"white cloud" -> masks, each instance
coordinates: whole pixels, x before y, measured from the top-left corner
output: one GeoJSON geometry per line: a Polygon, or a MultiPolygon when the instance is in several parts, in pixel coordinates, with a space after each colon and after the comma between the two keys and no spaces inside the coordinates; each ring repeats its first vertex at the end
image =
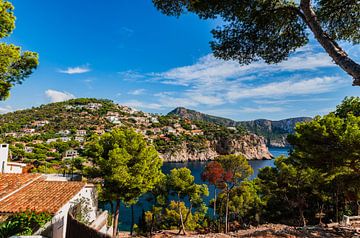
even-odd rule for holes
{"type": "Polygon", "coordinates": [[[211,54],[201,57],[197,62],[192,65],[174,68],[162,73],[154,73],[156,80],[159,80],[166,84],[170,84],[188,86],[198,83],[206,84],[219,82],[225,79],[235,79],[239,81],[246,81],[256,79],[255,75],[282,72],[286,71],[289,72],[305,70],[314,70],[319,68],[332,67],[336,67],[335,63],[332,63],[329,56],[324,53],[316,53],[310,52],[305,49],[297,53],[286,61],[284,61],[278,64],[269,65],[261,61],[246,65],[241,66],[237,61],[226,61],[217,59],[211,54]]]}
{"type": "Polygon", "coordinates": [[[316,78],[301,80],[290,80],[260,85],[250,87],[248,86],[238,86],[234,85],[228,92],[226,97],[231,101],[246,98],[275,98],[300,95],[318,94],[333,91],[344,85],[348,81],[338,77],[314,77],[316,78]]]}
{"type": "Polygon", "coordinates": [[[159,110],[163,108],[164,107],[160,104],[154,103],[149,103],[136,100],[132,100],[128,101],[121,102],[118,104],[124,105],[137,109],[150,109],[159,110]]]}
{"type": "Polygon", "coordinates": [[[239,110],[239,112],[244,113],[262,113],[266,112],[267,113],[271,113],[280,112],[284,110],[284,108],[282,107],[244,107],[239,110]]]}
{"type": "Polygon", "coordinates": [[[11,106],[3,106],[5,107],[0,107],[0,114],[4,114],[10,112],[14,110],[11,106]]]}
{"type": "Polygon", "coordinates": [[[227,117],[231,118],[239,117],[239,115],[246,114],[266,113],[276,113],[284,111],[285,108],[281,107],[249,107],[233,108],[226,107],[224,108],[220,108],[203,110],[203,112],[212,115],[217,115],[223,117],[227,117]]]}
{"type": "Polygon", "coordinates": [[[74,74],[80,74],[85,73],[91,71],[91,69],[87,66],[78,66],[76,67],[68,67],[67,69],[59,70],[60,73],[71,74],[69,75],[74,74]]]}
{"type": "Polygon", "coordinates": [[[48,97],[49,98],[51,102],[59,102],[64,101],[75,98],[76,97],[72,94],[67,92],[63,92],[50,89],[48,89],[45,93],[46,97],[48,97]]]}
{"type": "MultiPolygon", "coordinates": [[[[135,71],[125,71],[126,78],[149,81],[155,83],[167,84],[169,88],[180,85],[173,91],[166,91],[154,94],[150,101],[154,104],[149,107],[154,108],[170,109],[179,106],[194,108],[225,110],[221,115],[230,113],[230,109],[237,105],[238,107],[231,115],[242,113],[265,113],[280,112],[288,108],[282,108],[277,105],[266,105],[276,101],[283,105],[298,102],[288,100],[305,98],[309,95],[318,95],[335,91],[347,85],[349,81],[347,77],[342,78],[333,73],[333,69],[337,67],[330,59],[328,55],[322,52],[316,51],[311,47],[303,47],[291,56],[288,60],[278,64],[269,65],[261,61],[243,66],[234,61],[226,61],[217,59],[211,54],[202,57],[190,65],[170,69],[163,72],[156,72],[141,74],[135,71]],[[325,76],[330,68],[333,75],[325,76]],[[260,105],[262,100],[265,106],[260,105]],[[250,103],[242,104],[250,100],[250,103]]],[[[142,94],[143,91],[134,90],[128,94],[137,95],[142,94]]],[[[146,108],[145,102],[135,101],[140,106],[146,108]]]]}
{"type": "Polygon", "coordinates": [[[144,94],[146,90],[144,89],[134,89],[136,90],[129,91],[128,94],[137,96],[140,95],[144,94]]]}
{"type": "Polygon", "coordinates": [[[143,79],[147,76],[145,75],[140,73],[140,72],[133,70],[126,70],[128,71],[124,71],[118,72],[118,73],[121,78],[121,79],[131,81],[143,79]]]}

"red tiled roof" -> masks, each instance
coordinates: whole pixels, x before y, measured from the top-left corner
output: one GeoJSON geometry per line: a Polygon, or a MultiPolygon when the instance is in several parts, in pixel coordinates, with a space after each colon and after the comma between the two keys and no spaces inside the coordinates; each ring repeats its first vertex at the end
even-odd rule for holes
{"type": "MultiPolygon", "coordinates": [[[[28,210],[32,210],[38,212],[48,212],[54,214],[81,190],[85,185],[85,183],[79,182],[70,182],[50,181],[46,181],[39,179],[24,187],[20,190],[8,197],[0,201],[0,213],[11,213],[22,212],[28,210]]],[[[25,174],[21,174],[17,176],[21,176],[25,174]]]]}
{"type": "Polygon", "coordinates": [[[37,179],[41,177],[41,175],[37,174],[21,174],[21,176],[18,174],[0,174],[0,199],[14,191],[20,188],[29,182],[35,179],[37,179]]]}

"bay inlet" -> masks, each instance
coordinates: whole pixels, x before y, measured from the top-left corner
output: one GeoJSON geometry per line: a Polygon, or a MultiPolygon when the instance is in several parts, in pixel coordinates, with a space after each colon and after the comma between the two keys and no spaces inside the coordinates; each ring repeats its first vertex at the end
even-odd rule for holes
{"type": "MultiPolygon", "coordinates": [[[[203,162],[198,161],[198,162],[171,163],[164,163],[162,167],[163,174],[168,174],[172,169],[186,167],[192,171],[192,174],[195,178],[195,183],[204,183],[201,179],[201,174],[203,169],[207,162],[203,162]]],[[[120,211],[119,222],[119,226],[120,230],[126,231],[130,231],[131,219],[131,209],[122,205],[120,211]]],[[[144,210],[145,211],[150,210],[152,204],[148,202],[148,196],[144,195],[134,207],[135,225],[139,220],[144,210]]],[[[248,163],[253,167],[254,173],[251,177],[251,179],[255,178],[261,168],[274,165],[274,160],[252,160],[248,163]]],[[[282,155],[288,156],[288,148],[269,148],[269,150],[275,158],[282,155]]],[[[210,195],[204,200],[207,204],[213,196],[213,189],[209,188],[210,195]]],[[[110,210],[110,205],[105,203],[98,205],[104,210],[110,210]]]]}

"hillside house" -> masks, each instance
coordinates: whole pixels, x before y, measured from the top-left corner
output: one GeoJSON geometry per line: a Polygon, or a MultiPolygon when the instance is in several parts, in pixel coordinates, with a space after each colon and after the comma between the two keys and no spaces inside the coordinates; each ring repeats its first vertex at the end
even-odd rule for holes
{"type": "Polygon", "coordinates": [[[87,131],[85,130],[77,130],[76,132],[76,136],[85,136],[87,133],[87,131]]]}
{"type": "Polygon", "coordinates": [[[53,142],[57,142],[58,138],[53,138],[49,139],[45,142],[48,144],[52,143],[53,142]]]}
{"type": "Polygon", "coordinates": [[[117,124],[121,124],[121,122],[118,116],[107,116],[106,118],[110,123],[117,124]]]}
{"type": "Polygon", "coordinates": [[[192,130],[191,133],[193,135],[203,135],[204,134],[202,130],[192,130]]]}
{"type": "Polygon", "coordinates": [[[69,130],[62,130],[57,133],[58,134],[62,136],[66,136],[71,134],[71,131],[69,130]]]}
{"type": "Polygon", "coordinates": [[[157,117],[150,117],[150,121],[153,123],[159,123],[159,121],[157,117]]]}
{"type": "Polygon", "coordinates": [[[177,123],[176,123],[172,126],[176,129],[177,128],[181,128],[181,124],[177,123]]]}
{"type": "Polygon", "coordinates": [[[176,134],[176,130],[172,127],[165,127],[164,130],[166,132],[169,134],[176,134]]]}
{"type": "Polygon", "coordinates": [[[34,140],[30,143],[35,144],[41,144],[45,141],[41,140],[34,140]]]}
{"type": "Polygon", "coordinates": [[[70,110],[74,109],[75,107],[71,105],[65,105],[65,109],[70,110]]]}
{"type": "Polygon", "coordinates": [[[68,137],[63,137],[59,138],[61,142],[69,142],[71,139],[68,137]]]}
{"type": "Polygon", "coordinates": [[[74,139],[76,140],[74,141],[77,141],[81,143],[83,143],[85,141],[84,137],[78,136],[77,135],[74,139]]]}
{"type": "MultiPolygon", "coordinates": [[[[7,144],[0,144],[0,174],[7,173],[15,173],[19,174],[23,172],[23,170],[26,166],[26,164],[13,162],[8,161],[9,153],[9,145],[7,144]]],[[[2,184],[0,182],[0,189],[2,184]]]]}
{"type": "Polygon", "coordinates": [[[7,137],[14,137],[14,138],[18,137],[18,133],[14,132],[9,132],[11,133],[6,133],[4,134],[6,138],[7,137]]]}
{"type": "Polygon", "coordinates": [[[42,235],[46,237],[61,238],[65,238],[66,234],[67,220],[67,216],[70,208],[78,204],[81,200],[86,201],[86,205],[89,211],[87,213],[87,219],[90,224],[94,223],[97,219],[97,202],[96,193],[94,185],[81,182],[59,181],[55,178],[55,180],[50,176],[38,174],[0,174],[0,215],[7,215],[20,212],[24,212],[30,210],[37,212],[49,212],[52,216],[51,221],[46,224],[44,230],[40,231],[38,235],[42,235]]]}
{"type": "Polygon", "coordinates": [[[32,147],[25,147],[24,150],[26,153],[33,153],[34,148],[32,147]]]}
{"type": "Polygon", "coordinates": [[[102,106],[102,104],[100,103],[88,103],[86,106],[87,109],[93,110],[97,110],[101,108],[102,106]]]}
{"type": "Polygon", "coordinates": [[[79,155],[77,150],[73,149],[72,149],[65,151],[63,155],[63,159],[70,159],[78,157],[78,155],[79,155]]]}
{"type": "Polygon", "coordinates": [[[35,129],[31,128],[23,128],[22,131],[23,132],[26,134],[33,134],[35,131],[35,129]]]}
{"type": "Polygon", "coordinates": [[[39,127],[37,128],[42,127],[46,125],[49,124],[49,121],[45,120],[40,120],[42,121],[34,121],[32,124],[32,126],[39,127]]]}
{"type": "Polygon", "coordinates": [[[154,134],[158,134],[162,133],[162,129],[160,128],[153,128],[152,130],[154,134]]]}
{"type": "Polygon", "coordinates": [[[119,117],[119,113],[118,112],[108,111],[106,115],[107,116],[112,116],[119,117]]]}
{"type": "Polygon", "coordinates": [[[94,133],[98,135],[103,135],[105,132],[105,130],[101,129],[96,129],[98,130],[94,130],[94,133]]]}

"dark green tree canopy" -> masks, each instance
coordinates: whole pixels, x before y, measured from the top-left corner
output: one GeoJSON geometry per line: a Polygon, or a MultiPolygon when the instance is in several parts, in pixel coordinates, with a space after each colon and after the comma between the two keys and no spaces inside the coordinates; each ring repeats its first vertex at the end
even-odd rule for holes
{"type": "Polygon", "coordinates": [[[209,19],[220,18],[224,21],[224,25],[213,30],[214,41],[210,43],[216,57],[228,60],[237,60],[241,64],[247,64],[262,59],[267,63],[278,63],[288,58],[289,54],[298,48],[308,43],[308,29],[310,29],[318,41],[334,61],[346,72],[353,77],[355,85],[360,85],[360,65],[350,59],[336,41],[343,40],[356,44],[360,43],[360,5],[358,0],[317,0],[313,1],[309,0],[294,1],[289,0],[192,0],[152,0],[156,7],[163,13],[167,15],[178,16],[186,12],[196,13],[201,19],[209,19]]]}
{"type": "MultiPolygon", "coordinates": [[[[37,67],[38,63],[38,54],[33,52],[28,51],[22,52],[21,48],[12,44],[0,43],[0,100],[5,100],[9,96],[9,92],[12,87],[16,84],[21,84],[23,80],[30,76],[33,71],[37,67]]],[[[14,7],[10,2],[6,1],[0,0],[0,39],[9,36],[15,28],[15,17],[13,13],[14,7]]]]}

